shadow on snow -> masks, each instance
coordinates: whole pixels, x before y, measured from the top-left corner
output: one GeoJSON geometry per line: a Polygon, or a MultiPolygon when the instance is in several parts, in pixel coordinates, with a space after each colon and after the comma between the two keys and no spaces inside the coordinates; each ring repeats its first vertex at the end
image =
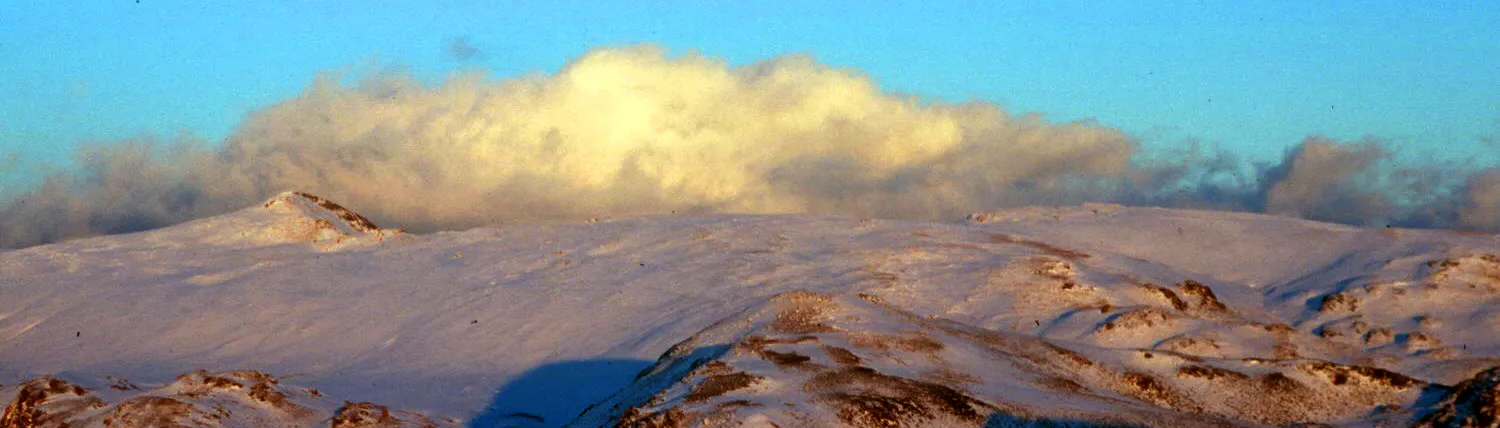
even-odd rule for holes
{"type": "Polygon", "coordinates": [[[557,427],[569,422],[588,406],[601,401],[630,384],[638,373],[652,365],[651,361],[624,359],[596,359],[555,362],[539,366],[515,378],[500,388],[484,411],[469,422],[468,428],[481,428],[557,427]]]}

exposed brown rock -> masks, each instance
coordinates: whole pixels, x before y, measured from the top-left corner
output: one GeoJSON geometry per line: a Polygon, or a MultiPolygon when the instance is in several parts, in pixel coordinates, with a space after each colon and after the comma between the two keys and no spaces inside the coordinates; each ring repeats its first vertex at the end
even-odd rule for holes
{"type": "Polygon", "coordinates": [[[810,363],[811,357],[793,352],[782,353],[766,349],[760,352],[761,357],[773,363],[778,368],[784,370],[809,370],[821,368],[819,365],[810,363]]]}
{"type": "Polygon", "coordinates": [[[1355,365],[1345,365],[1322,361],[1314,360],[1299,364],[1298,368],[1306,372],[1326,376],[1334,385],[1343,385],[1356,382],[1400,389],[1425,386],[1426,382],[1411,378],[1402,374],[1379,368],[1355,365]]]}
{"type": "MultiPolygon", "coordinates": [[[[197,427],[242,426],[309,426],[328,422],[325,414],[318,418],[319,411],[299,403],[309,395],[318,396],[322,394],[306,388],[281,388],[273,376],[253,371],[213,372],[199,370],[180,375],[170,384],[146,391],[123,379],[112,377],[103,377],[112,392],[109,397],[120,397],[118,403],[108,403],[85,389],[62,380],[47,377],[35,379],[16,387],[17,396],[0,417],[0,428],[105,426],[112,428],[197,427]]],[[[344,427],[436,427],[432,421],[420,415],[404,412],[389,412],[391,424],[379,416],[388,412],[377,406],[363,406],[373,418],[354,418],[361,406],[348,406],[351,413],[342,418],[344,427]],[[350,421],[379,422],[349,425],[350,421]]]]}
{"type": "Polygon", "coordinates": [[[267,404],[273,408],[296,417],[304,417],[312,414],[311,410],[288,400],[286,394],[274,387],[276,379],[272,378],[261,382],[256,383],[250,387],[250,392],[248,396],[253,399],[267,404]]]}
{"type": "Polygon", "coordinates": [[[113,428],[185,428],[199,425],[190,420],[190,416],[194,409],[194,405],[171,398],[155,396],[142,396],[127,400],[117,405],[107,418],[103,421],[104,425],[113,428]]]}
{"type": "Polygon", "coordinates": [[[288,405],[285,394],[275,390],[265,383],[256,383],[251,389],[249,396],[254,399],[274,406],[279,407],[288,405]]]}
{"type": "Polygon", "coordinates": [[[1372,347],[1385,345],[1393,342],[1395,335],[1389,328],[1376,328],[1370,330],[1364,335],[1363,340],[1366,345],[1372,347]]]}
{"type": "Polygon", "coordinates": [[[180,375],[175,379],[174,383],[181,388],[177,395],[192,398],[200,397],[214,392],[239,390],[244,388],[244,384],[228,377],[212,374],[203,370],[193,372],[180,375]]]}
{"type": "Polygon", "coordinates": [[[353,211],[333,202],[320,197],[302,192],[294,192],[291,194],[308,199],[317,205],[329,211],[348,223],[357,230],[364,232],[372,232],[380,230],[373,222],[353,211]]]}
{"type": "Polygon", "coordinates": [[[1476,267],[1486,274],[1493,270],[1500,274],[1500,257],[1493,254],[1480,253],[1463,257],[1430,261],[1425,264],[1432,269],[1432,275],[1439,276],[1450,273],[1455,270],[1462,267],[1466,264],[1478,265],[1476,267]]]}
{"type": "Polygon", "coordinates": [[[1358,310],[1360,299],[1347,295],[1347,291],[1330,294],[1325,296],[1321,300],[1318,310],[1323,313],[1340,312],[1353,312],[1358,310]]]}
{"type": "Polygon", "coordinates": [[[1175,317],[1159,309],[1151,307],[1139,307],[1115,315],[1099,327],[1098,331],[1105,331],[1117,329],[1130,329],[1146,327],[1153,327],[1165,323],[1175,317]]]}
{"type": "Polygon", "coordinates": [[[759,407],[763,405],[746,400],[731,400],[716,405],[715,409],[719,411],[730,410],[745,407],[759,407]]]}
{"type": "Polygon", "coordinates": [[[1248,379],[1247,375],[1237,372],[1212,366],[1200,365],[1186,365],[1178,368],[1177,375],[1181,377],[1201,378],[1211,380],[1222,378],[1233,379],[1248,379]]]}
{"type": "Polygon", "coordinates": [[[93,396],[85,389],[62,380],[48,377],[41,377],[21,384],[14,400],[5,409],[3,416],[0,416],[0,428],[63,427],[69,426],[67,420],[78,413],[103,406],[103,401],[93,396]]]}
{"type": "MultiPolygon", "coordinates": [[[[794,352],[780,352],[768,349],[768,345],[789,344],[796,344],[809,341],[817,341],[817,337],[806,335],[790,339],[776,338],[757,335],[748,337],[735,346],[736,350],[760,356],[761,358],[771,362],[779,368],[784,370],[793,369],[803,370],[814,369],[821,366],[810,363],[811,357],[794,352]]],[[[715,361],[708,364],[724,364],[721,362],[715,361]]]]}
{"type": "Polygon", "coordinates": [[[1344,332],[1335,328],[1331,326],[1324,326],[1318,330],[1318,336],[1327,339],[1335,339],[1340,338],[1345,336],[1344,332]]]}
{"type": "Polygon", "coordinates": [[[1422,417],[1414,425],[1420,427],[1500,427],[1500,365],[1481,372],[1453,387],[1434,407],[1432,412],[1422,417]]]}
{"type": "Polygon", "coordinates": [[[1370,328],[1370,326],[1367,322],[1363,321],[1356,320],[1349,325],[1352,330],[1357,334],[1362,335],[1368,332],[1370,328]]]}
{"type": "Polygon", "coordinates": [[[818,374],[804,385],[805,389],[818,395],[815,401],[832,408],[842,421],[854,426],[872,427],[910,426],[933,420],[940,416],[973,423],[983,421],[983,413],[994,408],[950,387],[932,383],[884,375],[872,369],[861,367],[849,367],[818,374]]]}
{"type": "Polygon", "coordinates": [[[934,353],[940,351],[944,348],[943,344],[922,333],[917,333],[901,335],[883,334],[867,334],[851,335],[851,341],[853,345],[860,348],[880,350],[884,351],[897,350],[926,353],[934,353]]]}
{"type": "Polygon", "coordinates": [[[744,373],[731,373],[708,377],[695,386],[685,397],[686,403],[695,403],[705,401],[732,391],[748,387],[762,380],[762,378],[744,373]]]}
{"type": "Polygon", "coordinates": [[[1282,323],[1273,323],[1271,324],[1262,324],[1261,328],[1268,332],[1284,335],[1295,333],[1297,330],[1289,325],[1282,323]]]}
{"type": "Polygon", "coordinates": [[[1179,284],[1183,291],[1184,295],[1195,297],[1197,298],[1197,307],[1209,310],[1222,312],[1228,310],[1227,306],[1222,303],[1216,296],[1210,287],[1196,281],[1191,280],[1187,280],[1179,284]]]}
{"type": "Polygon", "coordinates": [[[805,291],[794,291],[778,295],[775,299],[788,303],[790,307],[780,311],[768,326],[769,330],[779,333],[790,334],[809,334],[833,332],[832,327],[816,320],[823,312],[822,306],[830,303],[830,297],[823,295],[805,291]]]}
{"type": "Polygon", "coordinates": [[[840,365],[857,365],[861,363],[862,359],[852,352],[846,349],[827,345],[823,345],[822,348],[828,355],[831,360],[840,365]]]}
{"type": "Polygon", "coordinates": [[[1293,379],[1280,372],[1271,372],[1260,377],[1260,382],[1265,389],[1271,393],[1284,394],[1288,394],[1299,393],[1307,387],[1293,379]]]}
{"type": "Polygon", "coordinates": [[[106,376],[105,379],[110,382],[109,388],[118,391],[128,391],[139,390],[140,388],[133,383],[126,379],[110,376],[106,376]]]}
{"type": "Polygon", "coordinates": [[[386,405],[374,404],[370,402],[346,402],[333,415],[333,422],[329,424],[329,428],[394,428],[401,425],[401,421],[393,417],[386,405]]]}
{"type": "Polygon", "coordinates": [[[1174,309],[1181,311],[1187,309],[1187,304],[1174,292],[1164,287],[1154,284],[1147,283],[1141,285],[1142,287],[1160,294],[1171,304],[1174,309]]]}
{"type": "Polygon", "coordinates": [[[1078,285],[1070,280],[1076,274],[1077,268],[1065,261],[1048,258],[1039,258],[1031,261],[1032,269],[1033,274],[1041,277],[1050,279],[1062,283],[1064,289],[1072,289],[1078,285]]]}
{"type": "Polygon", "coordinates": [[[1129,388],[1122,392],[1146,401],[1170,408],[1197,412],[1197,406],[1191,403],[1186,397],[1154,377],[1147,374],[1135,372],[1125,372],[1120,377],[1129,388]]]}
{"type": "Polygon", "coordinates": [[[1407,350],[1412,352],[1440,347],[1442,346],[1442,340],[1422,332],[1407,333],[1404,339],[1404,345],[1407,350]]]}
{"type": "Polygon", "coordinates": [[[689,376],[711,376],[727,374],[733,372],[733,370],[726,362],[716,360],[715,361],[711,361],[693,370],[689,376]]]}
{"type": "Polygon", "coordinates": [[[796,344],[809,341],[816,341],[819,339],[815,336],[805,335],[792,338],[775,338],[759,335],[752,335],[744,339],[741,343],[753,349],[763,349],[764,345],[783,344],[796,344]]]}
{"type": "Polygon", "coordinates": [[[1190,358],[1201,355],[1210,356],[1216,355],[1221,348],[1219,344],[1212,339],[1183,336],[1177,336],[1166,339],[1154,346],[1155,349],[1175,352],[1186,358],[1190,358]]]}

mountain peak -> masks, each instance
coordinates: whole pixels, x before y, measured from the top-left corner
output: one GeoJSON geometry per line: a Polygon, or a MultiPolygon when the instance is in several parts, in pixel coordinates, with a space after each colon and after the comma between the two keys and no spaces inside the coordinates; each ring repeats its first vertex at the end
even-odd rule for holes
{"type": "Polygon", "coordinates": [[[388,230],[382,229],[365,217],[350,209],[322,197],[299,191],[286,191],[268,199],[261,207],[244,210],[237,216],[250,221],[250,224],[239,227],[240,235],[261,243],[311,242],[325,246],[329,244],[340,244],[355,238],[368,237],[384,237],[394,234],[400,234],[400,230],[388,230]]]}
{"type": "Polygon", "coordinates": [[[345,229],[346,234],[363,233],[375,233],[381,230],[376,224],[359,214],[338,204],[318,196],[298,191],[287,191],[279,194],[269,199],[263,204],[264,208],[286,212],[298,213],[311,218],[327,220],[340,229],[345,229]]]}

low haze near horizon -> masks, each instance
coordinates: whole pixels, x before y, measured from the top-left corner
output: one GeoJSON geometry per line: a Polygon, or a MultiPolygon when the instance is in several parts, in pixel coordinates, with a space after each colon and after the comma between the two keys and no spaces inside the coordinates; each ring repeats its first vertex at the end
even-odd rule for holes
{"type": "MultiPolygon", "coordinates": [[[[669,62],[699,55],[724,66],[693,64],[693,76],[709,79],[714,69],[785,65],[785,54],[809,54],[817,66],[782,66],[797,78],[818,77],[840,92],[866,78],[876,93],[935,103],[936,114],[870,116],[899,121],[933,119],[973,134],[990,119],[943,110],[971,100],[991,103],[1011,116],[1038,112],[1050,124],[1039,148],[1076,140],[1063,123],[1087,119],[1089,140],[1067,155],[1110,158],[1078,167],[1092,174],[1122,174],[1125,157],[1163,154],[1198,143],[1215,162],[1287,163],[1281,172],[1268,166],[1250,175],[1283,178],[1298,197],[1274,196],[1275,183],[1242,186],[1241,196],[1199,191],[1190,196],[1164,195],[1159,188],[1126,192],[1071,189],[1057,197],[1016,197],[993,186],[1025,190],[1061,179],[1039,170],[1000,176],[955,173],[953,177],[987,180],[984,189],[932,187],[910,212],[869,207],[890,201],[868,195],[906,195],[913,171],[951,171],[956,168],[923,153],[977,144],[1011,147],[1000,159],[1037,150],[1020,144],[1034,140],[1001,136],[946,140],[918,126],[863,124],[866,134],[933,142],[821,160],[873,169],[883,177],[801,176],[808,153],[783,153],[763,174],[765,183],[735,182],[687,192],[671,171],[644,170],[658,190],[603,210],[634,212],[661,200],[712,210],[854,212],[924,217],[979,207],[1095,199],[1274,212],[1353,223],[1401,222],[1416,226],[1498,228],[1488,212],[1494,178],[1428,177],[1433,171],[1500,165],[1500,37],[1500,3],[1306,2],[1048,2],[744,4],[687,2],[603,3],[464,2],[444,5],[380,2],[213,4],[144,0],[138,2],[10,3],[0,10],[0,154],[1,197],[21,195],[47,172],[70,171],[72,152],[87,144],[124,148],[144,135],[161,141],[202,139],[211,151],[233,135],[279,154],[325,141],[264,140],[245,131],[252,122],[276,130],[327,107],[295,101],[318,97],[315,76],[327,72],[369,75],[397,67],[404,82],[435,87],[456,73],[481,71],[489,78],[480,88],[519,97],[509,84],[542,78],[548,91],[567,92],[581,75],[553,78],[599,49],[635,50],[643,43],[662,47],[669,62]],[[1398,192],[1374,203],[1359,196],[1349,216],[1304,204],[1348,205],[1347,190],[1307,189],[1322,178],[1291,167],[1290,159],[1343,158],[1317,169],[1342,181],[1386,155],[1356,143],[1373,140],[1400,161],[1423,163],[1421,183],[1456,182],[1440,189],[1374,181],[1398,192]],[[1450,191],[1471,214],[1443,212],[1444,194],[1413,213],[1384,207],[1450,191]],[[1310,135],[1343,150],[1304,144],[1310,135]]],[[[0,246],[151,226],[222,211],[272,185],[302,185],[279,167],[247,167],[242,180],[187,191],[190,209],[140,213],[89,191],[91,172],[79,173],[72,196],[49,198],[57,209],[75,210],[83,232],[66,227],[28,239],[0,237],[0,246]]],[[[646,54],[639,69],[602,59],[595,61],[609,79],[656,79],[675,67],[646,54]]],[[[120,162],[131,150],[115,149],[83,156],[116,168],[150,171],[173,166],[120,162]]],[[[445,213],[409,218],[433,226],[481,222],[478,215],[445,213]]],[[[333,182],[308,182],[306,188],[370,196],[333,182]]],[[[739,79],[734,94],[759,99],[752,80],[739,79]]],[[[464,97],[451,88],[431,90],[443,104],[464,97]]],[[[21,207],[0,206],[8,220],[30,218],[21,207]]],[[[706,117],[731,114],[712,105],[695,105],[706,117]]],[[[442,141],[487,135],[446,130],[442,141]]],[[[597,185],[597,180],[569,176],[573,188],[597,185]]],[[[105,190],[131,181],[95,177],[105,190]]],[[[482,195],[522,183],[508,177],[482,195]]],[[[381,154],[421,157],[427,152],[402,149],[381,154]]],[[[763,138],[795,140],[799,128],[763,138]]],[[[173,170],[142,182],[195,174],[173,170]]],[[[383,148],[364,135],[354,146],[383,148]]],[[[592,105],[560,101],[550,105],[586,109],[592,105]]],[[[1182,178],[1153,167],[1145,175],[1182,178]]],[[[345,98],[371,95],[351,86],[345,98]]],[[[688,142],[719,141],[698,134],[688,142]]],[[[636,163],[628,155],[605,160],[636,163]]],[[[181,189],[165,193],[181,203],[181,189]]],[[[824,129],[811,135],[847,135],[824,129]]]]}

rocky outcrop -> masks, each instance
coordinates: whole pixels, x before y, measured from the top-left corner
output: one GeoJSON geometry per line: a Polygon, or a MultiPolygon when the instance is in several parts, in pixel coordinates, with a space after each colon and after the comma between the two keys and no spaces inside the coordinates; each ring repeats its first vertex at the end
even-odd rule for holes
{"type": "Polygon", "coordinates": [[[368,219],[357,213],[329,200],[307,193],[294,191],[281,193],[262,204],[265,209],[296,210],[307,212],[319,212],[328,214],[341,221],[340,225],[357,232],[372,233],[382,230],[368,219]],[[321,208],[321,210],[310,209],[309,204],[321,208]]]}
{"type": "Polygon", "coordinates": [[[408,412],[393,411],[384,406],[366,402],[355,403],[345,402],[336,412],[330,423],[330,428],[434,428],[438,426],[431,420],[421,415],[408,412]]]}
{"type": "Polygon", "coordinates": [[[1494,367],[1479,373],[1453,387],[1434,407],[1432,412],[1421,418],[1415,425],[1421,427],[1500,427],[1500,367],[1494,367]]]}
{"type": "Polygon", "coordinates": [[[1429,270],[1428,279],[1434,283],[1446,284],[1474,289],[1481,289],[1493,292],[1500,291],[1500,256],[1484,253],[1477,253],[1463,256],[1431,261],[1426,264],[1429,270]]]}
{"type": "MultiPolygon", "coordinates": [[[[1237,423],[1196,406],[1184,386],[1169,375],[1121,368],[1088,355],[1101,350],[1081,352],[1031,336],[1004,334],[921,317],[888,306],[872,296],[829,295],[799,291],[778,295],[760,307],[722,321],[674,347],[624,391],[584,412],[571,426],[686,427],[753,421],[767,426],[932,427],[980,427],[999,420],[1004,423],[1129,424],[1188,426],[1233,426],[1237,423]],[[1108,397],[1135,397],[1128,401],[1108,397]]],[[[1161,362],[1176,358],[1162,353],[1161,362]]]]}
{"type": "Polygon", "coordinates": [[[73,383],[50,377],[37,378],[16,386],[14,398],[0,418],[0,428],[67,427],[98,427],[121,428],[278,426],[303,427],[328,426],[340,428],[371,427],[410,428],[443,426],[419,414],[392,410],[370,403],[349,403],[336,407],[335,402],[316,390],[285,385],[273,376],[255,371],[208,372],[201,370],[180,375],[170,383],[146,390],[134,388],[134,384],[119,378],[104,379],[110,390],[107,399],[73,383]]]}
{"type": "Polygon", "coordinates": [[[65,427],[70,426],[68,421],[81,413],[104,407],[104,401],[94,396],[86,389],[63,380],[50,377],[41,377],[19,384],[14,400],[6,406],[3,414],[0,418],[0,428],[65,427]]]}
{"type": "Polygon", "coordinates": [[[400,231],[381,229],[373,222],[354,211],[321,197],[302,192],[284,192],[266,201],[261,207],[266,211],[259,215],[271,217],[270,221],[258,227],[259,231],[248,231],[251,235],[260,234],[273,241],[310,242],[325,244],[336,244],[367,237],[383,238],[400,234],[400,231]]]}

